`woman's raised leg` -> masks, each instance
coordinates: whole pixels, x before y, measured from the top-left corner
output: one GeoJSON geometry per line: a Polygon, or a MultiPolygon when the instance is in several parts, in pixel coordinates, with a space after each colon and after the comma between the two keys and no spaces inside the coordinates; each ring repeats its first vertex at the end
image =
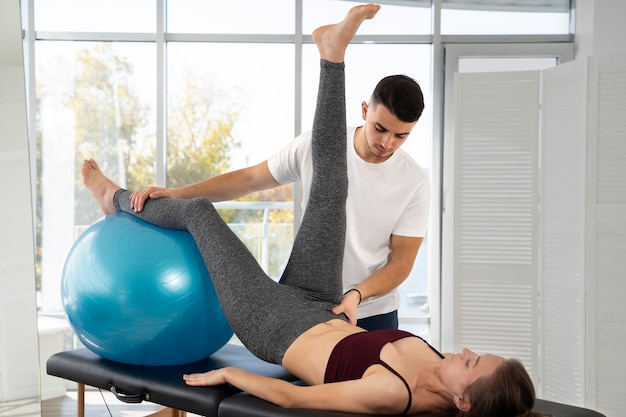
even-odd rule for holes
{"type": "Polygon", "coordinates": [[[332,303],[339,304],[342,296],[342,269],[345,235],[345,204],[348,188],[346,152],[347,136],[346,117],[344,59],[346,49],[363,21],[374,17],[381,6],[370,4],[352,7],[344,20],[339,23],[320,27],[313,32],[313,38],[320,53],[320,74],[317,103],[312,132],[312,145],[313,177],[308,204],[288,263],[281,280],[282,283],[301,287],[332,303]]]}

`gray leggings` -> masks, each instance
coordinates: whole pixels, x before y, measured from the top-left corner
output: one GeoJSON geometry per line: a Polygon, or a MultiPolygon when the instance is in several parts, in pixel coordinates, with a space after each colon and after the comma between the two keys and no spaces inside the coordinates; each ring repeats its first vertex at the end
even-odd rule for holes
{"type": "Polygon", "coordinates": [[[130,207],[130,192],[119,189],[114,198],[115,207],[161,227],[189,231],[195,240],[210,274],[224,313],[235,333],[246,347],[258,357],[269,362],[281,364],[284,353],[296,338],[314,325],[336,318],[346,320],[345,316],[332,314],[331,309],[342,300],[342,266],[345,232],[345,202],[347,193],[345,94],[345,82],[344,65],[321,60],[318,98],[312,133],[312,150],[314,175],[308,205],[294,243],[288,263],[278,284],[265,274],[254,257],[218,214],[211,202],[204,198],[148,200],[142,213],[135,213],[130,207]]]}

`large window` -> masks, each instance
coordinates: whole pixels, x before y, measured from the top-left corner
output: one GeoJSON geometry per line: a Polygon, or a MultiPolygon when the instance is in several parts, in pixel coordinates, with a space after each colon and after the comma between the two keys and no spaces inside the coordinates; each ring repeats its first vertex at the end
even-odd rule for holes
{"type": "Polygon", "coordinates": [[[495,1],[457,0],[443,0],[441,15],[441,33],[445,35],[509,35],[568,34],[570,30],[570,0],[557,0],[541,2],[527,1],[513,1],[507,2],[495,1]]]}
{"type": "MultiPolygon", "coordinates": [[[[151,184],[177,186],[263,161],[311,125],[317,87],[318,58],[309,33],[317,26],[328,23],[328,16],[340,17],[357,2],[334,0],[231,0],[227,2],[199,0],[146,0],[97,2],[93,0],[30,0],[29,12],[33,14],[34,27],[29,29],[29,44],[35,61],[29,72],[35,88],[31,94],[30,115],[37,127],[31,143],[36,154],[36,220],[37,266],[41,314],[63,317],[60,284],[64,260],[76,237],[102,214],[82,186],[79,169],[82,159],[95,156],[115,180],[131,189],[151,184]]],[[[439,224],[441,137],[443,88],[443,47],[446,35],[459,37],[478,34],[497,36],[523,33],[515,28],[524,27],[527,34],[544,34],[536,43],[550,42],[549,34],[569,36],[569,1],[542,2],[541,6],[519,8],[500,6],[489,9],[490,1],[382,1],[384,7],[375,20],[365,23],[348,52],[347,81],[348,124],[361,125],[360,101],[367,100],[377,81],[387,74],[402,73],[415,77],[425,92],[426,110],[404,147],[432,177],[433,211],[430,227],[410,278],[402,285],[401,326],[436,341],[439,316],[439,224]],[[441,25],[435,25],[434,12],[439,12],[441,25]],[[493,20],[510,22],[497,27],[493,20]],[[534,26],[527,24],[530,15],[534,26]]],[[[277,190],[253,195],[219,206],[224,218],[246,243],[269,274],[277,278],[289,254],[294,227],[298,220],[297,187],[282,187],[277,190]]]]}

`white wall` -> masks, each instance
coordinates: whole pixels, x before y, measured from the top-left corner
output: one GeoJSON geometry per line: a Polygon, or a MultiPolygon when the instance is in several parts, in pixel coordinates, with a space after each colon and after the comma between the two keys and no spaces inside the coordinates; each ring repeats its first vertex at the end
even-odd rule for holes
{"type": "Polygon", "coordinates": [[[575,23],[576,41],[576,56],[582,58],[598,55],[626,54],[626,43],[622,40],[626,39],[626,25],[624,21],[626,14],[626,1],[620,0],[576,0],[576,16],[575,23]]]}
{"type": "Polygon", "coordinates": [[[2,195],[0,210],[0,401],[6,401],[39,396],[39,371],[35,293],[34,250],[33,239],[31,194],[27,134],[26,105],[19,7],[19,2],[14,0],[0,0],[0,188],[2,195]]]}

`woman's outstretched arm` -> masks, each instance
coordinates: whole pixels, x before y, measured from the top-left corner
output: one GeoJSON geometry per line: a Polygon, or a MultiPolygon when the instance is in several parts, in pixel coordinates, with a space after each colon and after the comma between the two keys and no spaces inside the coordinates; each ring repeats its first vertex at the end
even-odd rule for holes
{"type": "Polygon", "coordinates": [[[193,386],[210,386],[228,383],[257,397],[284,408],[300,408],[349,412],[381,415],[382,414],[392,415],[401,413],[408,402],[408,394],[404,385],[399,379],[386,370],[381,370],[370,376],[356,380],[308,386],[300,386],[284,380],[259,375],[237,368],[227,367],[202,373],[189,374],[182,376],[187,384],[193,386]]]}

